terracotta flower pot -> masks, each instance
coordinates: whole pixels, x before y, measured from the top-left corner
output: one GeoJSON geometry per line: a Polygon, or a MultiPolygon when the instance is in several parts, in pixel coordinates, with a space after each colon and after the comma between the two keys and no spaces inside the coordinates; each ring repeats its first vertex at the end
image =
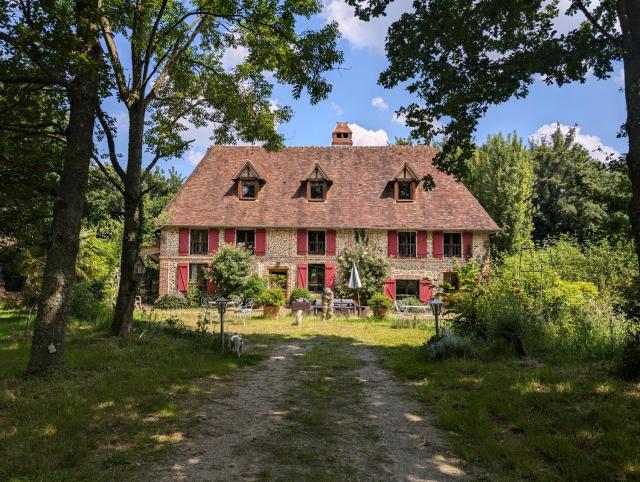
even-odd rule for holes
{"type": "Polygon", "coordinates": [[[265,306],[267,305],[263,306],[263,314],[264,318],[277,318],[279,315],[280,311],[280,307],[276,306],[265,306]]]}
{"type": "Polygon", "coordinates": [[[389,308],[373,308],[373,312],[375,317],[378,318],[386,318],[389,310],[387,309],[389,308]]]}

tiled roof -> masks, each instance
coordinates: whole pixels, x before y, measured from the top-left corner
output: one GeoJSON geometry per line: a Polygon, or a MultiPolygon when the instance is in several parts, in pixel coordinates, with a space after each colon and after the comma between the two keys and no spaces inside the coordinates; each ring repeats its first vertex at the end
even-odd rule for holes
{"type": "Polygon", "coordinates": [[[260,147],[214,146],[209,149],[204,157],[172,201],[167,205],[163,217],[165,226],[240,227],[299,227],[338,228],[342,227],[439,230],[445,229],[495,231],[499,228],[462,183],[436,169],[431,163],[434,153],[433,148],[404,146],[374,147],[290,147],[277,152],[268,152],[260,147]],[[412,202],[395,202],[390,182],[405,161],[420,179],[429,173],[434,177],[436,187],[428,192],[416,188],[416,200],[412,202]],[[264,179],[257,200],[239,200],[233,178],[248,160],[264,179]],[[302,180],[316,161],[332,181],[325,202],[308,202],[302,180]]]}

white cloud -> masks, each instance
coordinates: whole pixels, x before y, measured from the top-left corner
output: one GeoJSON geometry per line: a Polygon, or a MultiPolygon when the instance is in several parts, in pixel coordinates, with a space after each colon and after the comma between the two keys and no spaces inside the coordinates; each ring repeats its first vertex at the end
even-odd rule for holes
{"type": "Polygon", "coordinates": [[[406,117],[404,114],[400,114],[394,113],[392,118],[392,122],[404,126],[406,122],[406,117]]]}
{"type": "Polygon", "coordinates": [[[270,106],[269,108],[272,113],[280,108],[279,101],[278,99],[269,99],[270,106]]]}
{"type": "Polygon", "coordinates": [[[338,104],[334,102],[331,102],[331,107],[334,111],[336,115],[341,115],[343,114],[343,110],[341,106],[338,104]]]}
{"type": "Polygon", "coordinates": [[[348,124],[352,132],[353,146],[387,146],[389,141],[388,135],[384,130],[380,129],[375,131],[364,128],[357,124],[348,123],[348,124]]]}
{"type": "Polygon", "coordinates": [[[613,76],[614,83],[619,86],[621,87],[625,87],[625,73],[624,68],[620,68],[613,76]]]}
{"type": "Polygon", "coordinates": [[[575,130],[575,141],[587,149],[594,158],[603,162],[607,162],[607,157],[613,157],[621,155],[617,150],[610,146],[605,145],[599,137],[594,135],[582,134],[580,126],[570,126],[558,123],[553,124],[546,124],[540,127],[532,134],[529,137],[530,142],[534,142],[539,143],[544,137],[549,138],[559,126],[561,132],[566,135],[573,127],[575,130]]]}
{"type": "Polygon", "coordinates": [[[190,149],[187,154],[187,158],[188,162],[194,165],[197,165],[205,155],[205,152],[195,149],[190,149]]]}
{"type": "Polygon", "coordinates": [[[376,108],[382,111],[386,111],[389,107],[385,101],[382,97],[375,97],[371,99],[371,105],[376,108]]]}
{"type": "Polygon", "coordinates": [[[327,22],[334,21],[338,23],[341,34],[354,48],[361,49],[368,49],[375,52],[382,53],[384,50],[384,46],[389,26],[400,17],[403,12],[410,11],[411,4],[411,0],[397,0],[389,5],[387,8],[386,16],[375,18],[368,22],[360,21],[354,14],[354,8],[346,4],[345,0],[329,0],[324,2],[321,15],[327,22]]]}
{"type": "Polygon", "coordinates": [[[226,50],[222,57],[221,61],[225,70],[231,70],[243,62],[249,54],[249,49],[244,46],[237,46],[239,47],[230,48],[226,50]]]}

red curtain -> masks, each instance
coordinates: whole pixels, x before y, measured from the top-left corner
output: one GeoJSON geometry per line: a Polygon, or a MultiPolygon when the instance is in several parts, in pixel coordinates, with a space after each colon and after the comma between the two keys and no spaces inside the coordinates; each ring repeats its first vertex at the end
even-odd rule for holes
{"type": "Polygon", "coordinates": [[[226,228],[224,234],[224,240],[225,244],[231,244],[231,245],[235,244],[235,229],[233,228],[226,228]]]}
{"type": "Polygon", "coordinates": [[[177,271],[176,275],[177,281],[177,289],[179,292],[186,293],[188,284],[188,267],[189,267],[188,263],[179,263],[177,266],[177,271]]]}
{"type": "Polygon", "coordinates": [[[396,299],[396,283],[394,279],[389,279],[385,281],[385,288],[384,295],[394,300],[396,299]]]}
{"type": "Polygon", "coordinates": [[[473,232],[464,232],[462,236],[463,254],[464,258],[471,258],[473,253],[473,232]]]}
{"type": "Polygon", "coordinates": [[[189,229],[185,228],[179,229],[179,238],[178,255],[189,255],[189,229]]]}
{"type": "Polygon", "coordinates": [[[305,229],[298,229],[297,234],[297,254],[300,255],[306,255],[307,253],[307,230],[305,229]]]}
{"type": "Polygon", "coordinates": [[[433,232],[433,258],[442,258],[444,253],[444,236],[442,232],[433,232]]]}
{"type": "Polygon", "coordinates": [[[335,285],[335,281],[336,269],[334,264],[332,263],[329,263],[325,264],[325,287],[327,287],[333,290],[335,285]]]}
{"type": "Polygon", "coordinates": [[[327,236],[326,243],[326,255],[334,256],[336,253],[336,231],[334,230],[327,230],[326,235],[327,236]]]}
{"type": "Polygon", "coordinates": [[[266,253],[266,229],[260,228],[262,229],[256,229],[255,234],[255,256],[264,256],[266,253]]]}
{"type": "Polygon", "coordinates": [[[216,253],[219,247],[219,230],[216,228],[212,229],[209,229],[208,234],[208,254],[212,254],[216,253]]]}
{"type": "Polygon", "coordinates": [[[307,265],[304,263],[300,263],[297,267],[297,287],[300,288],[307,288],[308,283],[307,282],[307,265]]]}
{"type": "Polygon", "coordinates": [[[419,283],[419,298],[422,303],[426,303],[432,300],[432,284],[430,280],[426,279],[421,279],[419,283]]]}
{"type": "Polygon", "coordinates": [[[417,258],[427,258],[427,232],[423,231],[417,231],[417,258]]]}
{"type": "Polygon", "coordinates": [[[393,230],[388,230],[388,257],[396,257],[398,253],[398,235],[397,231],[393,230]]]}

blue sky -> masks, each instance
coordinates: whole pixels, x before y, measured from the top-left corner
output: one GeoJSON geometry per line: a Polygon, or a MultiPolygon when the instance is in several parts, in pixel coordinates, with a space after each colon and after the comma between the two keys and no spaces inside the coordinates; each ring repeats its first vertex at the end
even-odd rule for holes
{"type": "MultiPolygon", "coordinates": [[[[371,22],[361,22],[353,17],[352,11],[343,0],[324,0],[323,12],[313,19],[312,25],[318,26],[328,21],[338,21],[343,38],[339,42],[346,57],[341,69],[329,73],[327,77],[333,85],[333,90],[328,99],[314,106],[310,105],[306,96],[294,101],[287,86],[275,86],[272,102],[281,105],[290,105],[294,112],[293,120],[278,127],[289,146],[330,145],[331,130],[337,121],[348,121],[354,132],[354,143],[361,145],[384,145],[396,136],[406,137],[409,131],[394,113],[399,107],[415,100],[402,89],[386,90],[377,84],[378,75],[387,65],[384,50],[384,41],[388,25],[410,4],[410,0],[399,0],[392,4],[388,17],[371,22]]],[[[616,135],[625,116],[624,95],[622,91],[622,66],[617,64],[613,77],[603,82],[590,77],[585,84],[573,84],[560,88],[538,81],[531,87],[529,96],[525,99],[513,100],[490,109],[480,123],[475,139],[480,143],[491,133],[516,131],[522,138],[549,134],[559,122],[564,130],[576,124],[578,141],[593,152],[594,158],[606,156],[598,148],[614,153],[626,151],[625,139],[618,139],[616,135]]],[[[185,135],[194,141],[190,150],[183,158],[164,162],[161,167],[165,169],[173,164],[182,175],[189,175],[209,145],[207,129],[190,129],[185,135]]],[[[230,69],[243,59],[242,49],[228,52],[223,59],[230,69]]],[[[563,17],[557,23],[558,30],[565,31],[581,22],[580,17],[563,17]]],[[[565,7],[569,0],[561,0],[561,8],[565,7]]]]}

